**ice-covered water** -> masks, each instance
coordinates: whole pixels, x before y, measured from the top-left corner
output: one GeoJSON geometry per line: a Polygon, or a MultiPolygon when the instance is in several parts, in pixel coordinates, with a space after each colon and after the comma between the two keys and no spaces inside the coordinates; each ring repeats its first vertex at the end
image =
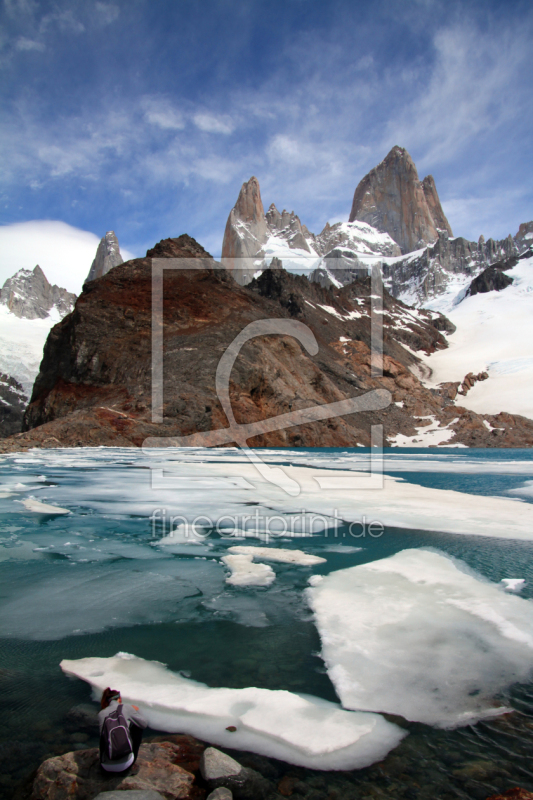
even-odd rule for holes
{"type": "MultiPolygon", "coordinates": [[[[7,726],[17,731],[0,744],[1,770],[8,788],[44,755],[58,747],[71,750],[79,731],[68,729],[68,707],[89,698],[86,684],[66,679],[57,666],[62,659],[109,658],[122,650],[165,665],[213,688],[244,689],[248,687],[305,694],[339,703],[320,656],[321,644],[305,595],[310,580],[321,591],[320,576],[386,559],[408,549],[435,549],[442,558],[452,557],[476,573],[472,580],[490,581],[499,598],[528,604],[533,596],[533,463],[531,451],[390,450],[385,453],[385,488],[350,488],[348,478],[368,479],[369,453],[361,450],[273,450],[261,452],[268,465],[280,465],[301,483],[301,495],[292,498],[260,476],[239,450],[142,452],[116,449],[44,450],[3,458],[0,464],[0,586],[0,683],[7,726]],[[247,554],[256,545],[261,556],[253,559],[275,574],[267,586],[231,585],[224,557],[247,554]],[[259,548],[300,551],[326,559],[307,566],[298,556],[287,561],[267,560],[259,548]],[[506,593],[504,582],[522,580],[519,595],[506,593]]],[[[533,779],[520,753],[532,747],[530,686],[510,654],[510,679],[488,689],[487,702],[519,709],[514,715],[450,733],[400,722],[411,733],[382,764],[403,763],[392,797],[410,789],[415,743],[426,752],[436,796],[478,796],[463,787],[480,777],[467,776],[469,759],[505,762],[504,772],[533,789],[533,779]],[[441,751],[456,760],[463,778],[442,767],[441,751]],[[507,735],[505,756],[498,742],[507,735]],[[515,678],[527,683],[508,689],[515,678]]],[[[420,658],[432,659],[430,613],[421,616],[420,658]]],[[[508,779],[489,770],[481,783],[484,798],[508,779]]],[[[378,781],[380,775],[363,770],[352,781],[378,781]]],[[[502,657],[502,642],[491,638],[492,660],[502,657]]],[[[453,624],[447,632],[448,655],[453,659],[454,647],[453,624]]],[[[469,626],[469,636],[481,636],[484,621],[469,626]]],[[[482,601],[494,611],[490,592],[482,601]]]]}

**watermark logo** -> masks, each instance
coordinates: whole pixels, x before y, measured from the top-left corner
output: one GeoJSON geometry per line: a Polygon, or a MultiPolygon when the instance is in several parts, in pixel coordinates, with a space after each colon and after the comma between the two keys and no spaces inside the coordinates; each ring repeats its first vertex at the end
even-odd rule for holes
{"type": "MultiPolygon", "coordinates": [[[[248,441],[258,435],[355,413],[382,410],[390,405],[391,395],[386,389],[374,389],[356,397],[293,411],[252,423],[237,423],[230,400],[230,378],[233,367],[243,346],[256,337],[272,335],[295,337],[310,355],[317,355],[319,348],[315,335],[309,327],[302,322],[293,319],[273,318],[253,322],[245,326],[224,351],[217,366],[215,384],[216,393],[229,423],[228,427],[181,436],[148,437],[143,444],[144,449],[167,447],[205,447],[210,448],[233,443],[239,447],[264,480],[275,485],[291,496],[300,495],[301,485],[281,467],[268,465],[256,449],[249,447],[248,441]]],[[[164,354],[163,349],[163,273],[168,269],[191,270],[225,268],[209,259],[152,259],[152,422],[164,423],[163,402],[164,354]]],[[[371,430],[371,454],[369,474],[362,476],[331,475],[316,478],[319,490],[383,488],[383,426],[374,425],[371,430]]],[[[371,370],[374,377],[382,374],[383,353],[382,310],[383,287],[380,267],[377,263],[370,270],[371,279],[370,312],[371,338],[371,370]]],[[[250,272],[250,259],[235,259],[231,268],[250,272]]],[[[153,470],[153,478],[159,486],[166,481],[161,470],[153,470]]],[[[338,269],[338,259],[328,259],[334,263],[328,269],[338,269]]]]}

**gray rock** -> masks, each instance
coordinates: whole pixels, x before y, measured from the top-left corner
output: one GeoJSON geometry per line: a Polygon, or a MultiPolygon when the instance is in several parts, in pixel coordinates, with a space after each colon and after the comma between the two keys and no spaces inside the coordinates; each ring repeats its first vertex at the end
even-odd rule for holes
{"type": "Polygon", "coordinates": [[[208,782],[222,778],[238,775],[243,771],[243,767],[233,758],[213,747],[207,747],[200,760],[200,771],[203,778],[208,782]]]}
{"type": "Polygon", "coordinates": [[[85,282],[91,281],[101,277],[106,274],[114,267],[124,263],[120,251],[119,243],[114,231],[108,231],[101,240],[98,246],[96,254],[87,278],[85,282]]]}
{"type": "Polygon", "coordinates": [[[166,800],[159,792],[152,790],[119,790],[115,791],[100,792],[94,800],[166,800]]]}
{"type": "Polygon", "coordinates": [[[23,387],[16,379],[6,373],[0,372],[0,438],[9,436],[18,433],[21,429],[24,412],[27,405],[28,399],[23,387]]]}
{"type": "Polygon", "coordinates": [[[49,316],[51,310],[55,307],[62,318],[72,310],[77,296],[63,288],[50,284],[41,268],[38,264],[33,270],[22,269],[5,281],[0,294],[0,303],[7,306],[9,310],[19,318],[34,319],[40,318],[44,319],[49,316]]]}
{"type": "Polygon", "coordinates": [[[98,718],[98,709],[96,705],[92,705],[87,703],[83,703],[72,707],[67,713],[66,718],[66,722],[70,729],[98,731],[99,727],[98,718]]]}
{"type": "MultiPolygon", "coordinates": [[[[231,791],[236,800],[260,800],[272,792],[272,785],[262,776],[254,770],[245,768],[234,759],[213,747],[209,747],[204,751],[200,763],[200,771],[209,788],[214,790],[223,787],[231,791]]],[[[220,796],[219,800],[227,800],[220,796]]]]}
{"type": "Polygon", "coordinates": [[[224,787],[219,787],[212,792],[207,796],[206,800],[233,800],[233,794],[228,788],[224,787]]]}

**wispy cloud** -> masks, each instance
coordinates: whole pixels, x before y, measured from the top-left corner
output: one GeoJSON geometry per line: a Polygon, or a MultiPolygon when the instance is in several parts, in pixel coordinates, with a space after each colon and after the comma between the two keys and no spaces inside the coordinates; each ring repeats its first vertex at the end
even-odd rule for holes
{"type": "Polygon", "coordinates": [[[521,113],[519,84],[515,79],[530,58],[530,33],[500,30],[484,34],[467,23],[438,31],[434,38],[435,62],[428,76],[422,68],[412,78],[418,84],[415,96],[402,113],[388,121],[386,142],[392,144],[399,140],[407,146],[421,148],[425,153],[419,161],[420,167],[427,168],[452,159],[475,140],[495,132],[495,128],[511,124],[521,113]]]}
{"type": "Polygon", "coordinates": [[[34,50],[35,51],[43,51],[46,49],[44,43],[41,41],[32,40],[25,37],[21,37],[15,41],[15,47],[17,50],[24,51],[34,50]]]}
{"type": "MultiPolygon", "coordinates": [[[[7,0],[6,13],[18,26],[12,38],[13,66],[38,62],[44,71],[62,41],[82,49],[86,40],[102,38],[100,26],[118,20],[125,31],[132,18],[140,19],[128,47],[116,55],[110,47],[100,52],[101,83],[95,83],[90,69],[70,84],[64,74],[64,104],[57,89],[47,100],[25,83],[0,120],[0,145],[4,151],[6,206],[24,185],[33,187],[18,204],[34,208],[40,197],[53,199],[59,209],[75,200],[79,224],[100,205],[106,214],[121,213],[125,225],[149,242],[167,221],[211,241],[220,233],[242,182],[255,173],[260,180],[264,202],[294,209],[311,229],[320,230],[327,219],[346,218],[356,184],[396,143],[408,148],[422,174],[433,172],[456,233],[498,235],[507,218],[490,199],[507,196],[509,213],[526,218],[530,177],[523,168],[530,137],[530,44],[533,14],[510,15],[496,25],[489,14],[457,13],[439,0],[404,5],[385,3],[394,21],[376,25],[354,15],[352,4],[339,2],[342,12],[334,22],[307,24],[285,36],[272,27],[269,68],[256,69],[256,54],[226,54],[214,21],[206,20],[211,39],[203,28],[195,31],[196,47],[206,37],[205,49],[194,61],[187,50],[176,64],[170,60],[187,46],[188,34],[177,48],[170,25],[167,39],[142,28],[144,0],[130,6],[124,2],[58,3],[43,11],[30,0],[7,0]]],[[[232,3],[226,0],[218,5],[225,15],[232,3]]],[[[241,28],[253,12],[242,10],[241,28]]]]}
{"type": "Polygon", "coordinates": [[[229,116],[216,116],[215,114],[207,112],[200,112],[193,115],[193,122],[200,130],[211,133],[230,134],[234,131],[235,125],[229,116]]]}

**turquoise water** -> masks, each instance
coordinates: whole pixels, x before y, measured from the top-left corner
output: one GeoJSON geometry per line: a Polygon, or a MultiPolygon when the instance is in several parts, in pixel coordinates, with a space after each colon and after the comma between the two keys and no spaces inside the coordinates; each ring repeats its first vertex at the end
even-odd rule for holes
{"type": "MultiPolygon", "coordinates": [[[[0,467],[3,487],[13,492],[0,500],[2,523],[0,538],[0,696],[3,724],[0,734],[0,789],[5,797],[12,797],[16,786],[48,755],[97,744],[93,732],[75,725],[69,712],[77,704],[90,702],[90,690],[84,683],[64,677],[57,664],[63,659],[113,655],[120,650],[166,663],[170,668],[212,686],[281,688],[338,700],[319,655],[321,643],[303,595],[310,573],[319,574],[383,558],[410,547],[432,547],[460,560],[495,583],[506,577],[526,578],[522,597],[533,598],[533,542],[395,528],[387,528],[381,537],[350,537],[346,525],[311,537],[272,542],[275,546],[294,547],[322,555],[328,561],[311,569],[275,563],[276,581],[269,587],[228,587],[219,558],[234,541],[211,532],[204,547],[168,553],[156,543],[162,529],[148,519],[155,504],[169,500],[149,493],[150,465],[146,457],[127,451],[81,450],[3,458],[0,467]],[[70,508],[71,515],[50,517],[29,513],[19,501],[28,496],[70,508]],[[146,480],[148,501],[140,492],[146,480]]],[[[400,721],[411,733],[381,764],[353,773],[320,773],[271,762],[272,775],[295,774],[302,783],[299,792],[317,800],[334,792],[343,797],[485,797],[518,784],[533,791],[533,684],[513,687],[507,699],[517,713],[454,731],[439,731],[424,725],[400,721]]],[[[526,489],[533,476],[532,451],[413,450],[387,451],[386,471],[411,483],[479,495],[519,496],[527,503],[533,499],[526,489]],[[524,487],[522,496],[505,493],[524,487]]],[[[334,468],[349,459],[361,470],[368,455],[360,450],[268,451],[268,463],[317,463],[334,468]]],[[[232,502],[227,490],[209,490],[199,502],[226,511],[232,502]]],[[[190,492],[174,491],[175,505],[183,512],[198,503],[190,492]]],[[[231,460],[232,456],[217,450],[213,460],[231,460]]],[[[239,754],[240,758],[258,766],[256,757],[239,754]]],[[[254,499],[268,510],[268,496],[254,499]]]]}

